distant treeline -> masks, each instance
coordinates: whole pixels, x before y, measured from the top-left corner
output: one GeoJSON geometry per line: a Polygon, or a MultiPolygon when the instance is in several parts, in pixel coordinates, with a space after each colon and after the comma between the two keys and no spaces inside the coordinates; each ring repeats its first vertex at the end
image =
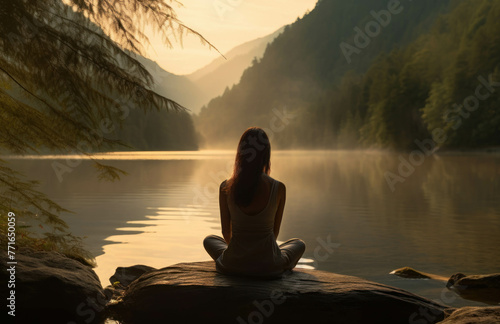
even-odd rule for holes
{"type": "Polygon", "coordinates": [[[139,109],[130,109],[121,126],[117,127],[113,136],[129,146],[129,148],[121,147],[115,147],[115,149],[122,150],[157,151],[171,151],[198,150],[198,141],[191,116],[188,112],[182,111],[177,112],[155,111],[145,112],[139,109]]]}
{"type": "Polygon", "coordinates": [[[434,139],[438,145],[453,148],[476,148],[500,144],[500,85],[500,52],[500,0],[424,0],[416,2],[377,0],[360,0],[354,1],[324,0],[319,2],[313,11],[292,25],[268,47],[263,58],[245,71],[240,83],[209,103],[196,118],[196,126],[207,142],[215,146],[235,142],[231,138],[239,136],[244,128],[255,125],[273,129],[273,143],[280,148],[352,148],[369,147],[403,149],[413,149],[416,140],[434,139]],[[281,124],[275,113],[284,109],[293,116],[281,124]]]}

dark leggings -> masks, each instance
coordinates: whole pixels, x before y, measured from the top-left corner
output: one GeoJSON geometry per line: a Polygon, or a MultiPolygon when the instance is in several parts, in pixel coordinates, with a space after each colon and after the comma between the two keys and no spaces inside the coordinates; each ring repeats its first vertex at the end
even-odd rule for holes
{"type": "MultiPolygon", "coordinates": [[[[301,239],[293,238],[279,245],[280,249],[285,256],[287,260],[285,270],[290,270],[294,268],[303,254],[305,250],[305,243],[301,239]]],[[[213,235],[209,235],[204,239],[203,244],[206,251],[210,255],[213,260],[217,260],[227,247],[227,244],[223,238],[219,236],[213,235]]]]}

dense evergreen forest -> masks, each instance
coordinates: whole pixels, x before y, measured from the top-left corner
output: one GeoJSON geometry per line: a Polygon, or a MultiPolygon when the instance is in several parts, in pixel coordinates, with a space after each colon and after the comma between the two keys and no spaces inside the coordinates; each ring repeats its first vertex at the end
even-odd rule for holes
{"type": "MultiPolygon", "coordinates": [[[[130,116],[124,120],[120,128],[117,128],[115,134],[118,139],[129,146],[129,150],[138,151],[165,151],[172,150],[176,151],[193,150],[198,150],[197,140],[191,115],[185,111],[173,112],[157,111],[145,112],[139,109],[134,109],[130,111],[130,116]]],[[[121,148],[122,151],[128,148],[121,148]]]]}
{"type": "Polygon", "coordinates": [[[255,61],[244,73],[239,83],[205,106],[195,120],[196,127],[205,137],[207,147],[233,145],[246,127],[257,125],[272,131],[273,144],[281,148],[379,148],[410,149],[427,139],[434,140],[437,146],[453,148],[474,148],[498,145],[500,140],[500,89],[495,81],[500,81],[500,0],[424,0],[416,2],[377,0],[360,0],[354,1],[324,0],[318,2],[315,9],[288,27],[267,49],[263,58],[255,61]]]}

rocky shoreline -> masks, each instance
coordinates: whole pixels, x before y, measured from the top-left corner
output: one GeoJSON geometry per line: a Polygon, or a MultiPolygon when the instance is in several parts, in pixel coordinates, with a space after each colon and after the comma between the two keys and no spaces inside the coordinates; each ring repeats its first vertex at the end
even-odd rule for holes
{"type": "Polygon", "coordinates": [[[445,277],[418,271],[408,267],[404,267],[393,271],[390,273],[404,278],[421,279],[431,279],[446,282],[446,288],[447,288],[455,293],[465,299],[476,301],[492,305],[500,305],[500,274],[478,275],[472,275],[468,276],[462,273],[453,274],[449,279],[445,277]]]}
{"type": "MultiPolygon", "coordinates": [[[[129,267],[119,267],[110,279],[111,285],[103,289],[95,272],[88,266],[55,252],[27,252],[19,255],[16,277],[16,323],[103,323],[106,318],[116,319],[125,324],[213,322],[218,323],[333,323],[500,323],[500,306],[451,308],[403,290],[355,277],[340,275],[323,271],[300,269],[284,274],[282,278],[273,280],[225,276],[216,272],[213,262],[182,263],[161,269],[140,265],[129,267]]],[[[470,286],[474,290],[487,288],[488,299],[494,303],[500,290],[497,286],[500,275],[480,276],[468,276],[460,275],[451,278],[447,287],[461,294],[470,286]]],[[[9,277],[4,266],[4,279],[9,277]]]]}

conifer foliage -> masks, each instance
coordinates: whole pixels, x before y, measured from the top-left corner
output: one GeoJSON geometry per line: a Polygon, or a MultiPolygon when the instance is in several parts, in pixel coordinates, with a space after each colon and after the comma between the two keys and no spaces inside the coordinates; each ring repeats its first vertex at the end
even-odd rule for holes
{"type": "MultiPolygon", "coordinates": [[[[5,154],[30,154],[48,150],[63,153],[69,152],[88,155],[121,143],[109,137],[112,126],[118,126],[123,120],[123,106],[138,107],[144,110],[184,110],[180,104],[153,92],[153,78],[132,53],[142,53],[149,42],[143,28],[149,25],[161,34],[166,45],[172,47],[172,41],[190,33],[199,37],[202,42],[212,46],[202,36],[182,23],[177,17],[173,5],[181,5],[177,1],[153,0],[0,0],[0,153],[5,154]]],[[[46,234],[44,244],[55,246],[76,238],[67,236],[66,225],[56,214],[65,210],[34,189],[36,184],[24,179],[0,159],[0,212],[2,216],[1,237],[5,239],[5,216],[8,211],[17,211],[25,216],[37,217],[43,222],[50,225],[52,231],[46,234]]],[[[115,179],[121,174],[119,170],[94,161],[102,177],[115,179]]]]}

